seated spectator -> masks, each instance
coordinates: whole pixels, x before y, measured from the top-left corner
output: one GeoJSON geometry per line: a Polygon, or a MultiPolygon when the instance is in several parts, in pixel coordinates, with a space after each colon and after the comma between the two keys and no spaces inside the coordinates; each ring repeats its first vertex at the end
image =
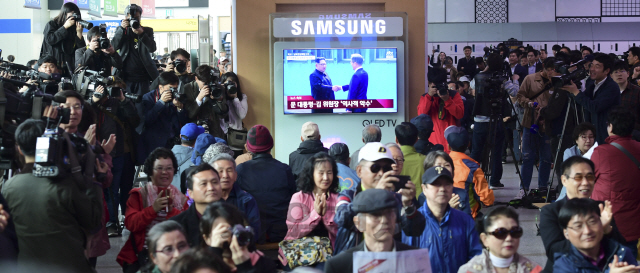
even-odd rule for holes
{"type": "Polygon", "coordinates": [[[466,151],[469,141],[469,135],[463,127],[451,126],[445,130],[445,138],[447,139],[449,148],[451,151],[450,155],[453,161],[454,166],[458,171],[453,178],[454,182],[454,187],[464,189],[469,197],[469,203],[472,216],[476,218],[483,204],[487,206],[493,205],[495,198],[494,193],[486,179],[484,173],[480,167],[480,164],[464,153],[466,151]]]}
{"type": "MultiPolygon", "coordinates": [[[[186,191],[186,177],[188,173],[202,163],[202,157],[206,150],[219,139],[207,133],[203,133],[198,136],[195,141],[194,148],[191,153],[189,162],[189,166],[182,172],[180,180],[180,185],[181,191],[186,191]]],[[[190,205],[192,204],[190,199],[189,204],[190,205]]]]}
{"type": "MultiPolygon", "coordinates": [[[[454,163],[451,157],[443,151],[433,151],[427,155],[424,164],[424,169],[426,170],[432,167],[437,166],[447,169],[450,173],[454,174],[454,179],[456,173],[454,163]]],[[[469,200],[469,196],[468,192],[463,189],[455,187],[455,182],[451,199],[448,204],[453,208],[457,209],[466,213],[471,216],[471,212],[469,200]]],[[[426,196],[422,193],[418,198],[418,202],[421,207],[426,201],[426,196]]]]}
{"type": "MultiPolygon", "coordinates": [[[[18,266],[23,267],[30,264],[38,264],[57,267],[69,272],[93,272],[85,254],[85,245],[87,238],[84,231],[94,231],[101,228],[104,208],[103,204],[101,183],[88,184],[86,189],[79,188],[79,182],[69,176],[54,180],[46,177],[35,177],[32,172],[35,161],[37,138],[43,135],[45,131],[45,125],[41,120],[28,119],[18,126],[15,133],[15,138],[19,153],[24,155],[26,165],[3,185],[3,194],[6,200],[7,207],[11,209],[11,216],[14,222],[19,247],[18,260],[18,266]]],[[[6,213],[1,213],[0,219],[6,218],[6,213]]]]}
{"type": "Polygon", "coordinates": [[[360,183],[360,179],[355,171],[348,167],[350,164],[351,159],[349,156],[349,149],[347,145],[343,143],[334,143],[329,150],[329,155],[333,157],[336,161],[337,165],[339,184],[339,191],[348,190],[355,190],[359,187],[360,183]]]}
{"type": "MultiPolygon", "coordinates": [[[[540,213],[540,232],[547,257],[547,262],[543,272],[553,273],[554,257],[555,253],[569,253],[571,244],[563,234],[561,226],[558,221],[558,213],[567,200],[577,198],[590,198],[592,193],[596,177],[594,174],[594,165],[591,160],[578,156],[573,156],[564,161],[561,167],[562,171],[561,181],[567,193],[566,197],[543,207],[540,213]]],[[[604,236],[618,242],[625,243],[626,241],[618,231],[612,216],[611,203],[608,201],[600,203],[602,214],[600,219],[604,228],[604,236]]]]}
{"type": "Polygon", "coordinates": [[[197,166],[187,174],[187,185],[189,196],[195,202],[186,210],[170,219],[179,223],[184,229],[189,246],[194,247],[202,245],[202,236],[199,229],[200,219],[209,204],[220,200],[222,192],[220,178],[218,173],[210,164],[204,163],[197,166]]]}
{"type": "MultiPolygon", "coordinates": [[[[335,240],[337,229],[337,225],[334,221],[335,209],[337,203],[339,182],[336,163],[334,159],[324,152],[319,152],[307,160],[298,180],[298,188],[300,191],[294,194],[291,199],[287,220],[288,231],[285,240],[293,240],[305,237],[311,237],[315,236],[324,237],[328,237],[333,247],[335,240]]],[[[280,255],[285,266],[287,260],[281,248],[280,255]]],[[[311,265],[317,268],[324,269],[324,262],[311,265]]]]}
{"type": "Polygon", "coordinates": [[[273,242],[279,242],[283,240],[287,232],[286,219],[291,196],[296,192],[296,185],[290,167],[273,158],[270,153],[273,146],[273,139],[268,129],[261,125],[256,125],[249,130],[247,142],[246,146],[248,151],[252,153],[253,158],[237,167],[238,178],[237,182],[241,189],[245,190],[255,198],[260,210],[261,233],[259,237],[258,243],[273,242]]]}
{"type": "Polygon", "coordinates": [[[18,240],[16,234],[14,222],[11,217],[11,213],[10,209],[7,205],[7,203],[2,194],[0,194],[0,263],[14,263],[17,261],[18,253],[18,240]]]}
{"type": "Polygon", "coordinates": [[[437,166],[426,170],[422,178],[422,187],[426,197],[426,203],[418,210],[427,220],[428,224],[420,235],[414,236],[403,234],[402,242],[414,247],[425,248],[429,249],[429,255],[432,272],[455,273],[463,265],[475,256],[481,254],[482,250],[473,220],[470,216],[458,210],[452,209],[449,205],[453,189],[453,179],[451,173],[445,168],[437,166]],[[445,236],[433,236],[433,234],[440,234],[445,236]]]}
{"type": "Polygon", "coordinates": [[[181,145],[175,145],[171,150],[174,154],[178,162],[178,169],[172,181],[172,186],[182,189],[181,185],[180,180],[182,174],[187,168],[191,166],[192,162],[190,161],[195,143],[199,135],[204,133],[204,128],[193,123],[186,123],[182,128],[180,132],[180,137],[181,145]]]}
{"type": "MultiPolygon", "coordinates": [[[[245,216],[249,222],[250,226],[254,229],[255,239],[257,241],[261,232],[261,228],[260,213],[257,202],[253,196],[239,187],[236,182],[238,176],[235,162],[232,156],[226,153],[219,153],[207,161],[206,162],[213,166],[217,170],[220,177],[220,181],[222,193],[221,196],[223,202],[236,206],[245,216]]],[[[221,143],[217,143],[209,148],[214,147],[221,143]]],[[[228,148],[230,153],[234,153],[228,148]]]]}
{"type": "MultiPolygon", "coordinates": [[[[402,154],[404,157],[403,167],[400,172],[400,175],[406,175],[411,177],[411,180],[414,184],[416,188],[416,198],[420,195],[421,191],[420,185],[421,177],[424,172],[423,165],[426,156],[417,152],[413,145],[417,143],[419,133],[417,128],[413,123],[407,122],[403,122],[395,128],[396,142],[400,146],[402,154]]],[[[398,159],[395,164],[399,164],[398,159]]]]}
{"type": "Polygon", "coordinates": [[[475,272],[482,273],[505,272],[529,272],[538,273],[542,271],[542,267],[523,256],[517,253],[519,247],[520,239],[523,234],[523,229],[520,225],[518,215],[514,210],[504,206],[500,206],[491,210],[483,217],[481,221],[477,221],[477,230],[480,234],[480,238],[485,248],[480,255],[477,255],[459,269],[458,272],[475,272]]]}
{"type": "Polygon", "coordinates": [[[169,273],[172,266],[175,263],[179,256],[190,248],[184,228],[177,222],[172,220],[168,220],[154,226],[150,229],[146,238],[146,245],[150,251],[149,253],[152,264],[148,266],[153,268],[147,272],[169,273]]]}
{"type": "MultiPolygon", "coordinates": [[[[221,257],[216,256],[214,252],[207,248],[192,248],[181,254],[175,261],[171,269],[170,273],[202,273],[206,272],[215,273],[231,273],[231,269],[224,262],[221,257]]],[[[240,269],[236,273],[251,272],[251,270],[244,270],[240,269]]]]}
{"type": "MultiPolygon", "coordinates": [[[[595,127],[589,123],[585,122],[580,124],[574,129],[573,134],[573,140],[577,144],[569,148],[564,151],[563,160],[564,161],[573,156],[583,156],[595,143],[595,127]]],[[[566,195],[566,188],[563,187],[557,199],[563,199],[566,195]]]]}
{"type": "Polygon", "coordinates": [[[630,84],[629,77],[629,67],[627,62],[618,59],[614,64],[612,69],[611,76],[618,85],[621,91],[621,102],[620,106],[630,111],[636,119],[632,136],[633,136],[634,140],[640,141],[640,87],[635,84],[630,84]]]}
{"type": "MultiPolygon", "coordinates": [[[[229,155],[233,157],[234,155],[234,151],[226,144],[222,142],[218,142],[211,145],[209,146],[202,157],[202,161],[208,163],[212,166],[212,159],[217,156],[221,154],[225,154],[229,155]]],[[[235,164],[235,159],[234,162],[235,164]]]]}
{"type": "Polygon", "coordinates": [[[425,155],[429,154],[432,151],[440,150],[444,150],[443,146],[439,144],[434,144],[428,141],[430,137],[433,132],[433,123],[430,116],[425,114],[421,114],[411,119],[410,122],[416,126],[418,130],[418,140],[413,146],[418,153],[425,155]]]}
{"type": "Polygon", "coordinates": [[[248,269],[254,269],[250,272],[275,272],[276,265],[274,261],[264,256],[263,253],[255,249],[255,243],[252,237],[249,241],[238,242],[239,238],[234,235],[233,230],[238,227],[247,227],[248,223],[242,213],[234,206],[226,203],[217,202],[209,205],[202,217],[200,227],[205,243],[214,252],[217,257],[221,257],[226,264],[230,267],[232,272],[247,272],[248,269]]]}
{"type": "Polygon", "coordinates": [[[564,235],[571,243],[569,252],[555,254],[555,261],[552,272],[638,272],[640,266],[637,266],[637,262],[630,249],[613,240],[604,237],[604,227],[601,221],[601,210],[598,206],[597,202],[587,198],[575,198],[566,201],[559,212],[558,219],[563,231],[564,235]]]}
{"type": "Polygon", "coordinates": [[[463,118],[464,114],[464,105],[460,95],[457,92],[448,90],[444,96],[441,96],[435,86],[446,83],[446,78],[442,69],[430,69],[434,70],[432,76],[429,80],[429,87],[428,92],[422,95],[418,107],[418,115],[422,114],[426,114],[430,116],[434,125],[434,132],[429,139],[431,143],[444,145],[446,153],[450,151],[446,148],[446,139],[444,139],[444,131],[448,126],[457,124],[459,120],[463,118]]]}
{"type": "Polygon", "coordinates": [[[155,225],[181,213],[187,209],[187,198],[175,187],[170,184],[175,172],[178,168],[176,159],[172,152],[166,148],[156,148],[145,161],[143,169],[146,175],[151,181],[144,184],[142,187],[133,189],[130,193],[130,197],[127,203],[127,211],[125,217],[124,225],[131,233],[128,240],[124,245],[117,257],[117,261],[123,268],[123,272],[135,272],[140,268],[146,266],[138,262],[138,253],[144,250],[144,241],[147,235],[147,231],[155,225]]]}
{"type": "Polygon", "coordinates": [[[294,178],[298,179],[297,178],[303,170],[304,165],[305,166],[307,159],[313,157],[316,153],[321,152],[327,152],[328,150],[324,147],[322,142],[320,141],[321,137],[317,124],[310,121],[303,124],[300,138],[302,142],[297,150],[292,152],[289,156],[289,166],[291,167],[294,178]]]}
{"type": "MultiPolygon", "coordinates": [[[[365,145],[370,142],[381,142],[381,130],[379,126],[375,124],[369,124],[363,128],[362,135],[362,141],[365,145]]],[[[359,153],[360,149],[357,150],[352,153],[349,167],[355,171],[359,162],[359,153]]]]}
{"type": "MultiPolygon", "coordinates": [[[[393,228],[398,222],[397,197],[392,193],[386,190],[380,189],[369,189],[357,195],[351,205],[353,212],[352,220],[353,224],[358,231],[364,233],[364,240],[359,244],[346,250],[342,253],[334,256],[326,262],[324,273],[348,272],[353,272],[353,254],[357,251],[386,252],[411,250],[415,248],[394,240],[393,228]],[[376,232],[381,230],[386,232],[376,232]]],[[[363,150],[367,148],[366,145],[363,150]]]]}
{"type": "Polygon", "coordinates": [[[640,212],[640,185],[637,180],[640,175],[638,159],[640,159],[640,143],[631,138],[635,123],[635,118],[630,111],[621,107],[616,107],[608,115],[608,122],[606,143],[595,148],[591,158],[595,166],[595,176],[599,179],[593,189],[593,199],[600,201],[610,200],[613,211],[613,215],[617,222],[620,232],[625,238],[627,242],[622,244],[630,250],[635,258],[638,253],[637,245],[640,234],[638,216],[640,212]]]}
{"type": "MultiPolygon", "coordinates": [[[[365,145],[359,153],[360,159],[356,171],[361,180],[361,186],[354,190],[346,190],[340,193],[336,210],[336,215],[334,220],[338,225],[338,231],[334,248],[334,255],[355,246],[360,237],[360,233],[354,230],[354,224],[352,220],[355,215],[352,209],[351,200],[361,192],[376,188],[391,191],[395,190],[392,183],[399,181],[398,178],[392,176],[398,174],[393,170],[394,160],[390,150],[378,142],[372,142],[365,145]]],[[[416,211],[417,203],[415,196],[415,185],[410,181],[405,184],[405,188],[400,190],[401,193],[395,193],[397,213],[400,215],[399,228],[397,225],[394,230],[398,233],[402,230],[406,234],[415,236],[421,234],[424,228],[425,223],[424,216],[416,211]]]]}

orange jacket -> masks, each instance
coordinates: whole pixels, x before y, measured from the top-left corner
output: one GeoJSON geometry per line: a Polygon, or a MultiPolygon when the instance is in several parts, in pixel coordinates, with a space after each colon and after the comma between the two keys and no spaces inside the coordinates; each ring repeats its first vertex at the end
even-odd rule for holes
{"type": "Polygon", "coordinates": [[[478,200],[488,206],[493,205],[495,198],[493,190],[491,190],[482,170],[477,162],[470,157],[463,153],[452,151],[449,154],[452,159],[454,164],[454,187],[465,189],[469,194],[469,202],[471,207],[472,215],[475,218],[481,207],[478,203],[478,200]]]}

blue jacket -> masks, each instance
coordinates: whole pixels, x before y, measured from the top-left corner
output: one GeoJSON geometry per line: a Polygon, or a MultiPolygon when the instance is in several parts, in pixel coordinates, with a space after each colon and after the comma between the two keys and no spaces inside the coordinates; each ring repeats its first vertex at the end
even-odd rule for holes
{"type": "MultiPolygon", "coordinates": [[[[460,198],[459,203],[460,201],[459,210],[469,215],[470,216],[472,216],[471,208],[470,206],[469,199],[468,190],[463,189],[455,187],[453,189],[453,193],[458,195],[460,198]]],[[[418,198],[418,203],[419,203],[421,207],[426,201],[426,196],[422,193],[421,193],[418,198]]]]}
{"type": "Polygon", "coordinates": [[[273,158],[269,153],[262,153],[252,156],[254,158],[237,166],[237,171],[238,177],[236,183],[239,187],[253,196],[257,202],[260,214],[261,228],[261,236],[257,243],[261,244],[265,242],[279,242],[283,240],[288,230],[286,223],[289,205],[292,196],[297,190],[293,175],[290,167],[273,158]]]}
{"type": "Polygon", "coordinates": [[[608,135],[607,128],[607,124],[608,112],[613,108],[621,103],[621,95],[619,87],[615,81],[610,77],[608,76],[594,95],[595,85],[595,81],[591,79],[587,79],[584,92],[580,92],[575,98],[576,103],[582,106],[585,114],[585,121],[589,122],[596,127],[596,140],[599,145],[606,144],[605,140],[608,135]]]}
{"type": "Polygon", "coordinates": [[[261,233],[261,227],[260,214],[257,203],[255,199],[252,195],[245,191],[240,188],[237,183],[234,183],[233,187],[229,195],[235,195],[235,202],[231,205],[235,205],[239,210],[243,212],[250,226],[254,229],[254,233],[257,241],[261,233]]]}
{"type": "MultiPolygon", "coordinates": [[[[348,100],[367,100],[368,78],[368,73],[362,68],[355,71],[350,81],[349,85],[342,86],[342,91],[349,91],[348,100]]],[[[366,112],[367,108],[346,108],[353,112],[366,112]]]]}
{"type": "Polygon", "coordinates": [[[357,175],[356,171],[341,163],[337,163],[338,169],[339,187],[341,192],[345,190],[351,190],[355,191],[359,187],[360,183],[360,179],[357,175]]]}
{"type": "Polygon", "coordinates": [[[601,243],[604,248],[605,259],[606,259],[604,271],[602,271],[587,260],[584,257],[572,244],[571,251],[567,253],[555,253],[555,262],[553,268],[554,273],[562,272],[581,273],[598,273],[602,272],[606,273],[610,271],[609,265],[613,260],[614,255],[618,255],[619,262],[626,262],[630,265],[638,265],[636,260],[628,249],[612,239],[603,238],[601,243]]]}
{"type": "Polygon", "coordinates": [[[309,77],[311,88],[311,94],[315,100],[335,100],[335,95],[332,89],[333,86],[330,77],[325,73],[320,72],[316,69],[309,77]]]}
{"type": "MultiPolygon", "coordinates": [[[[338,226],[338,231],[336,236],[336,240],[334,244],[333,256],[335,256],[341,252],[357,245],[362,241],[361,234],[355,227],[353,221],[354,212],[352,211],[351,204],[355,195],[361,191],[361,187],[359,187],[355,190],[346,190],[341,192],[338,197],[338,201],[334,221],[338,226]]],[[[421,214],[419,210],[417,210],[411,215],[401,214],[402,207],[401,194],[395,193],[398,205],[398,214],[400,217],[398,223],[403,233],[414,235],[422,234],[423,230],[425,230],[425,216],[421,214]]],[[[417,202],[414,198],[414,205],[417,209],[417,202]]],[[[397,234],[400,240],[400,234],[397,234]]],[[[400,232],[397,228],[396,232],[400,232]]]]}
{"type": "Polygon", "coordinates": [[[157,94],[158,90],[154,90],[145,94],[142,101],[143,117],[144,123],[138,147],[138,161],[143,163],[145,158],[155,149],[159,147],[164,147],[171,148],[172,146],[167,147],[168,141],[174,137],[184,124],[188,123],[188,115],[185,109],[179,112],[172,102],[166,103],[159,99],[157,94]]]}
{"type": "Polygon", "coordinates": [[[416,247],[429,249],[429,256],[431,264],[432,272],[449,273],[456,273],[461,266],[465,264],[475,256],[482,253],[482,247],[479,241],[479,237],[475,229],[475,224],[473,218],[463,212],[454,209],[448,208],[440,224],[425,203],[418,211],[425,216],[427,220],[427,224],[422,234],[418,236],[408,236],[403,233],[402,240],[403,243],[416,247]]]}

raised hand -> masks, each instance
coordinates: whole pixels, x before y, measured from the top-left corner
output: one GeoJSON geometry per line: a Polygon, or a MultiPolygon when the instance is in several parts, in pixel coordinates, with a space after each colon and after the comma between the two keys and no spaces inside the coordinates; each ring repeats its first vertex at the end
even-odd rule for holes
{"type": "Polygon", "coordinates": [[[452,208],[459,209],[460,204],[460,202],[461,204],[459,195],[455,194],[452,194],[452,198],[450,199],[449,204],[452,208]]]}

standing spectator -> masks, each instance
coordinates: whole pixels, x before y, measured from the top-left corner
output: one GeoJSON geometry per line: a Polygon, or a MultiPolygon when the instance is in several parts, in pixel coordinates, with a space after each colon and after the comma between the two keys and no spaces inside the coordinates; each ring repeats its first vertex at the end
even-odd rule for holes
{"type": "Polygon", "coordinates": [[[63,76],[70,77],[70,71],[73,71],[75,67],[75,51],[80,48],[85,48],[86,44],[83,34],[83,26],[76,20],[82,20],[80,11],[76,4],[68,2],[63,4],[58,15],[46,24],[44,31],[44,39],[41,47],[40,56],[41,59],[47,56],[53,56],[57,61],[56,66],[62,70],[63,76]],[[79,18],[72,17],[75,13],[79,18]]]}
{"type": "Polygon", "coordinates": [[[575,96],[575,102],[583,107],[585,119],[596,127],[596,139],[599,144],[605,144],[605,139],[608,135],[607,130],[607,114],[611,109],[620,104],[620,100],[621,96],[619,87],[609,74],[613,65],[613,60],[607,54],[597,53],[589,70],[589,78],[585,85],[586,90],[580,93],[575,84],[562,87],[575,96]]]}
{"type": "Polygon", "coordinates": [[[96,26],[88,30],[87,39],[89,43],[88,47],[78,48],[75,52],[75,65],[79,66],[86,66],[89,70],[98,71],[105,71],[106,75],[111,75],[112,68],[118,69],[122,69],[122,60],[120,55],[115,50],[110,43],[108,49],[102,49],[99,41],[101,37],[100,34],[100,27],[96,26]]]}
{"type": "Polygon", "coordinates": [[[469,77],[474,78],[478,71],[477,69],[476,71],[476,60],[475,58],[471,56],[472,49],[471,46],[465,46],[463,50],[464,51],[464,55],[465,57],[458,60],[457,71],[458,71],[469,77]]]}
{"type": "MultiPolygon", "coordinates": [[[[362,141],[365,145],[370,142],[381,142],[381,130],[379,126],[375,124],[370,124],[365,126],[362,132],[362,141]]],[[[353,170],[355,170],[359,162],[359,154],[360,148],[351,155],[349,167],[353,170]]]]}
{"type": "Polygon", "coordinates": [[[447,56],[445,52],[440,52],[437,57],[435,56],[436,50],[437,49],[433,49],[432,52],[432,54],[430,60],[430,65],[435,68],[436,67],[441,68],[445,61],[447,56]]]}
{"type": "Polygon", "coordinates": [[[525,78],[528,74],[528,70],[524,67],[519,64],[519,59],[522,53],[518,50],[514,50],[509,53],[508,61],[510,66],[511,71],[511,75],[518,75],[518,78],[515,80],[518,80],[521,85],[525,78]]]}
{"type": "Polygon", "coordinates": [[[582,59],[583,59],[588,55],[589,55],[593,54],[593,50],[591,48],[587,46],[583,46],[581,49],[582,59]]]}
{"type": "Polygon", "coordinates": [[[119,253],[116,260],[122,267],[124,273],[135,272],[147,265],[138,262],[138,255],[141,251],[145,251],[145,239],[149,230],[158,223],[165,221],[187,209],[187,199],[177,188],[172,186],[171,183],[173,176],[178,167],[176,158],[169,149],[160,147],[154,150],[145,161],[144,168],[144,172],[150,180],[141,187],[133,189],[130,193],[130,197],[127,203],[127,210],[124,225],[131,232],[128,239],[119,253]]]}
{"type": "Polygon", "coordinates": [[[529,75],[534,74],[543,70],[543,68],[544,68],[542,63],[538,62],[538,55],[539,55],[538,51],[532,48],[530,48],[527,52],[527,64],[526,68],[528,73],[526,74],[529,75]]]}
{"type": "Polygon", "coordinates": [[[321,141],[321,135],[320,135],[318,126],[315,122],[308,121],[302,125],[300,138],[301,142],[298,149],[290,153],[289,158],[289,165],[296,180],[302,171],[306,163],[307,159],[313,157],[315,153],[322,152],[327,152],[327,149],[321,141]]]}
{"type": "Polygon", "coordinates": [[[216,94],[212,93],[216,90],[210,90],[210,85],[216,83],[220,79],[215,76],[214,71],[209,65],[201,65],[195,69],[195,80],[187,84],[184,89],[185,101],[185,107],[189,114],[189,118],[192,122],[204,120],[206,123],[209,134],[219,138],[226,139],[226,136],[221,126],[221,119],[228,118],[229,106],[227,103],[227,94],[224,89],[220,92],[216,94]]]}
{"type": "Polygon", "coordinates": [[[628,54],[627,61],[631,69],[630,70],[630,75],[629,80],[633,83],[637,85],[639,83],[640,77],[640,47],[631,47],[628,54]]]}
{"type": "Polygon", "coordinates": [[[630,111],[636,119],[632,136],[635,140],[640,141],[640,87],[628,81],[629,72],[629,68],[626,62],[622,61],[616,61],[613,66],[611,75],[613,79],[619,86],[621,94],[621,102],[620,106],[630,111]]]}
{"type": "MultiPolygon", "coordinates": [[[[315,236],[324,237],[328,237],[333,249],[338,227],[333,220],[335,215],[335,208],[338,201],[338,193],[339,183],[337,173],[337,166],[335,160],[327,154],[323,152],[319,152],[307,160],[298,180],[298,189],[301,190],[293,195],[290,202],[287,220],[288,231],[285,240],[293,240],[305,237],[311,237],[315,236]]],[[[324,262],[311,265],[317,268],[324,269],[324,262]]],[[[283,259],[285,265],[287,261],[281,248],[280,255],[283,259]]]]}
{"type": "Polygon", "coordinates": [[[439,144],[434,144],[428,141],[430,137],[433,132],[433,122],[430,116],[425,114],[421,114],[411,119],[410,122],[415,125],[418,130],[418,140],[413,146],[417,152],[421,154],[426,155],[432,151],[440,150],[444,150],[443,146],[439,144]]]}
{"type": "Polygon", "coordinates": [[[421,178],[424,173],[423,164],[426,156],[417,152],[413,145],[418,141],[418,130],[416,126],[409,122],[403,122],[395,128],[396,142],[400,147],[404,158],[403,167],[400,173],[402,175],[407,175],[411,177],[411,181],[416,185],[416,199],[422,191],[419,187],[421,184],[421,178]]]}
{"type": "Polygon", "coordinates": [[[463,102],[464,110],[464,114],[462,119],[460,119],[460,125],[468,131],[470,132],[474,121],[473,118],[473,108],[475,104],[475,96],[471,93],[472,91],[470,88],[470,79],[466,76],[462,76],[459,82],[456,83],[458,88],[457,91],[461,95],[463,102]]]}
{"type": "Polygon", "coordinates": [[[457,81],[457,76],[463,74],[458,73],[458,71],[453,65],[453,61],[452,57],[448,56],[447,56],[444,63],[443,69],[445,69],[447,73],[447,82],[456,81],[457,81]]]}
{"type": "Polygon", "coordinates": [[[217,51],[215,48],[212,48],[213,64],[216,65],[218,64],[219,59],[216,55],[217,51]]]}
{"type": "Polygon", "coordinates": [[[244,190],[254,196],[258,204],[260,212],[261,232],[258,243],[273,242],[279,242],[285,237],[287,230],[286,222],[288,207],[292,196],[296,191],[296,184],[290,167],[273,158],[270,153],[273,146],[273,139],[268,129],[261,125],[256,125],[249,130],[246,147],[249,152],[253,154],[252,159],[242,164],[237,167],[238,179],[237,184],[244,190]]]}
{"type": "MultiPolygon", "coordinates": [[[[76,181],[70,176],[54,180],[44,177],[37,177],[32,174],[35,159],[37,138],[43,135],[45,131],[45,125],[42,121],[30,119],[20,124],[16,130],[15,137],[19,152],[24,156],[26,165],[21,169],[20,173],[8,180],[3,187],[3,193],[6,200],[6,205],[11,208],[11,217],[14,222],[19,245],[18,265],[23,266],[34,263],[61,268],[71,272],[93,272],[91,266],[85,255],[85,244],[87,240],[85,231],[89,230],[93,231],[101,228],[104,210],[102,197],[101,182],[86,184],[82,181],[76,181]]],[[[7,217],[3,212],[1,218],[7,217]]]]}
{"type": "Polygon", "coordinates": [[[544,63],[545,59],[546,60],[548,56],[547,50],[545,49],[540,49],[539,62],[544,63]]]}
{"type": "Polygon", "coordinates": [[[621,233],[628,243],[622,244],[630,249],[634,258],[638,254],[637,244],[640,237],[640,230],[636,218],[640,213],[640,186],[637,182],[637,177],[640,177],[640,167],[637,162],[640,157],[640,144],[631,138],[635,122],[633,115],[626,109],[617,106],[608,114],[608,122],[606,143],[596,147],[591,157],[596,167],[595,172],[597,182],[593,191],[593,200],[611,200],[614,218],[616,219],[621,233]]]}
{"type": "Polygon", "coordinates": [[[143,118],[144,122],[143,129],[140,136],[140,142],[138,146],[138,161],[141,161],[151,153],[155,148],[162,147],[171,148],[173,145],[174,132],[181,128],[180,124],[186,124],[188,121],[188,110],[185,109],[182,103],[173,97],[172,90],[178,88],[178,78],[173,72],[163,72],[159,77],[159,88],[148,93],[143,96],[142,106],[144,110],[144,114],[143,118]]]}
{"type": "MultiPolygon", "coordinates": [[[[261,233],[261,227],[260,214],[256,200],[251,194],[241,189],[239,185],[236,183],[238,175],[236,169],[235,161],[231,155],[224,153],[220,153],[211,158],[207,158],[203,157],[203,160],[211,165],[217,170],[220,177],[220,181],[222,193],[221,196],[223,202],[233,205],[239,209],[244,214],[254,231],[255,241],[259,239],[258,237],[261,233]]],[[[218,146],[219,142],[211,146],[212,147],[218,146]]]]}
{"type": "Polygon", "coordinates": [[[159,76],[159,74],[154,62],[151,57],[151,53],[156,51],[156,43],[154,39],[154,35],[153,28],[140,26],[134,29],[129,20],[135,20],[139,23],[141,23],[142,8],[134,3],[125,8],[125,19],[122,20],[120,26],[116,28],[115,35],[111,41],[114,48],[121,55],[123,62],[123,68],[120,75],[126,83],[128,93],[140,95],[147,93],[150,89],[150,82],[159,76]]]}
{"type": "MultiPolygon", "coordinates": [[[[186,169],[192,165],[192,162],[190,161],[195,143],[198,136],[204,133],[204,128],[193,123],[187,123],[181,128],[180,135],[181,145],[175,145],[171,150],[174,154],[178,162],[178,169],[175,174],[172,183],[172,185],[178,188],[182,188],[181,187],[180,179],[182,174],[186,169]]],[[[181,190],[184,194],[185,192],[181,190]]]]}
{"type": "Polygon", "coordinates": [[[422,95],[418,107],[418,115],[425,114],[429,115],[432,119],[434,126],[434,132],[429,139],[431,143],[443,145],[445,148],[445,152],[449,152],[445,145],[446,145],[446,139],[444,139],[444,131],[448,126],[457,124],[464,115],[464,104],[460,95],[455,91],[446,90],[446,94],[439,94],[440,91],[436,90],[436,85],[441,85],[445,83],[444,81],[443,70],[434,69],[433,76],[429,81],[429,87],[428,92],[422,95]]]}
{"type": "MultiPolygon", "coordinates": [[[[238,76],[233,72],[228,72],[222,75],[221,82],[230,86],[235,86],[235,93],[232,93],[228,87],[227,90],[227,103],[229,110],[228,117],[222,118],[220,123],[225,134],[227,137],[229,134],[229,130],[241,130],[245,129],[243,122],[243,120],[246,116],[248,111],[248,103],[246,94],[242,92],[240,82],[238,76]]],[[[242,154],[244,147],[243,148],[244,143],[235,145],[229,138],[229,145],[236,155],[242,154]]]]}
{"type": "MultiPolygon", "coordinates": [[[[145,242],[149,250],[150,259],[153,264],[148,266],[152,267],[149,272],[158,273],[169,273],[172,266],[177,261],[179,256],[190,248],[184,228],[177,222],[172,220],[168,220],[152,227],[149,231],[145,242]]],[[[141,270],[142,272],[146,272],[148,270],[141,270]]]]}
{"type": "Polygon", "coordinates": [[[360,179],[355,171],[348,167],[350,164],[351,159],[349,157],[349,149],[347,145],[343,143],[334,143],[330,148],[328,154],[334,158],[337,164],[337,173],[339,181],[339,188],[340,192],[344,190],[355,190],[359,187],[360,183],[360,179]]]}

